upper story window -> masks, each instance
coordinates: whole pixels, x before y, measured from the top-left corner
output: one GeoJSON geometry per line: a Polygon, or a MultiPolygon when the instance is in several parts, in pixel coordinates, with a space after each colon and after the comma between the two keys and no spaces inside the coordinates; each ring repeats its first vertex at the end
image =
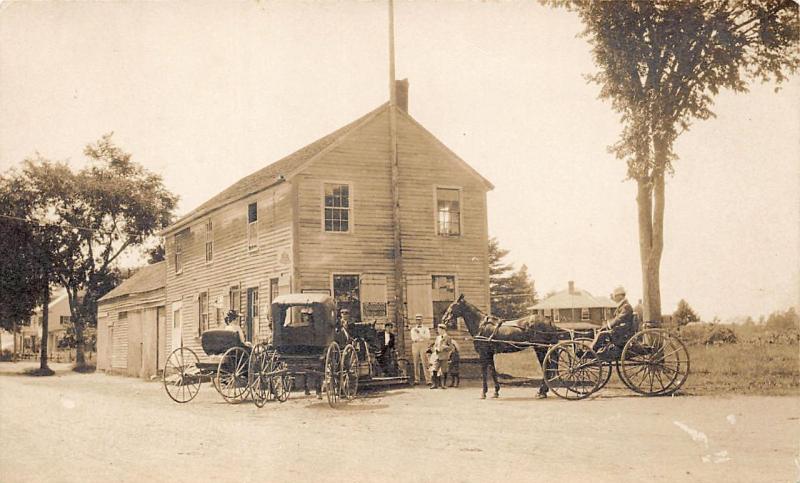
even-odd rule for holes
{"type": "Polygon", "coordinates": [[[350,208],[350,186],[346,184],[324,183],[324,230],[327,232],[349,232],[351,219],[350,208]]]}
{"type": "Polygon", "coordinates": [[[211,262],[213,259],[213,225],[210,219],[206,223],[206,230],[205,253],[205,259],[207,263],[211,262]]]}
{"type": "Polygon", "coordinates": [[[256,202],[248,204],[248,226],[247,231],[248,249],[251,250],[258,248],[258,208],[256,202]]]}
{"type": "Polygon", "coordinates": [[[178,274],[182,273],[183,266],[182,259],[182,235],[175,235],[174,240],[174,263],[175,273],[178,274]]]}
{"type": "Polygon", "coordinates": [[[438,188],[437,186],[436,191],[437,217],[437,234],[441,236],[459,236],[461,232],[460,190],[456,188],[438,188]]]}

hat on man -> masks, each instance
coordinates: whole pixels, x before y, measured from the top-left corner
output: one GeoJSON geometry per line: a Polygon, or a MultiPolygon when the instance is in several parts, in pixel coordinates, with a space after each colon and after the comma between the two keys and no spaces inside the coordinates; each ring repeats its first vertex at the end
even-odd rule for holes
{"type": "Polygon", "coordinates": [[[614,289],[613,294],[614,296],[621,295],[626,295],[625,289],[621,286],[619,286],[614,289]]]}
{"type": "Polygon", "coordinates": [[[419,313],[418,312],[415,316],[415,320],[420,321],[422,321],[423,317],[423,315],[419,313]]]}

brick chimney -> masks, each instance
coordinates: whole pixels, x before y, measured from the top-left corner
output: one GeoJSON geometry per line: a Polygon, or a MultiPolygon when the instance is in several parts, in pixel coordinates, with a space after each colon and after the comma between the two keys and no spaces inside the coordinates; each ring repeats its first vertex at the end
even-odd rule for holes
{"type": "Polygon", "coordinates": [[[396,98],[397,107],[408,113],[408,99],[409,83],[408,79],[404,79],[400,80],[395,80],[396,98]]]}
{"type": "Polygon", "coordinates": [[[575,290],[574,281],[569,281],[568,284],[568,289],[570,294],[574,294],[575,292],[575,290]]]}

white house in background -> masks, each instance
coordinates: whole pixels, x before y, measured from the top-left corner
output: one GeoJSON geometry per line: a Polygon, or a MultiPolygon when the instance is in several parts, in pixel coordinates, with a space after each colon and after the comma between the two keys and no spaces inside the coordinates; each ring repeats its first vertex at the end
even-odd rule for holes
{"type": "Polygon", "coordinates": [[[531,308],[535,315],[561,323],[568,323],[581,322],[599,325],[605,320],[611,317],[617,304],[606,297],[596,297],[587,291],[575,287],[574,281],[568,281],[568,288],[546,298],[531,308]]]}
{"type": "MultiPolygon", "coordinates": [[[[70,308],[66,290],[62,288],[53,290],[48,308],[48,357],[60,360],[70,360],[72,350],[58,350],[58,343],[65,335],[71,320],[70,308]]],[[[36,308],[29,325],[22,328],[20,332],[21,336],[21,344],[18,348],[23,355],[35,355],[39,353],[42,336],[42,306],[36,308]]]]}

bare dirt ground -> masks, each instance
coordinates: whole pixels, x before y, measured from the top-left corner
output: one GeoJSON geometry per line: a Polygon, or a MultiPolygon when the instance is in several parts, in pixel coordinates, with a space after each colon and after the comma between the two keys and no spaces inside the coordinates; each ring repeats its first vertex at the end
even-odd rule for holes
{"type": "Polygon", "coordinates": [[[56,481],[61,482],[104,481],[512,481],[800,481],[800,400],[796,397],[700,397],[642,398],[620,389],[609,388],[587,401],[534,400],[534,387],[503,387],[501,399],[480,400],[475,382],[459,389],[437,390],[406,388],[368,394],[338,410],[298,392],[287,403],[271,403],[259,410],[252,404],[226,405],[210,385],[204,386],[195,400],[181,406],[168,399],[159,383],[102,374],[74,374],[64,365],[53,364],[58,376],[38,378],[12,374],[21,370],[22,364],[0,363],[0,482],[56,481]]]}

